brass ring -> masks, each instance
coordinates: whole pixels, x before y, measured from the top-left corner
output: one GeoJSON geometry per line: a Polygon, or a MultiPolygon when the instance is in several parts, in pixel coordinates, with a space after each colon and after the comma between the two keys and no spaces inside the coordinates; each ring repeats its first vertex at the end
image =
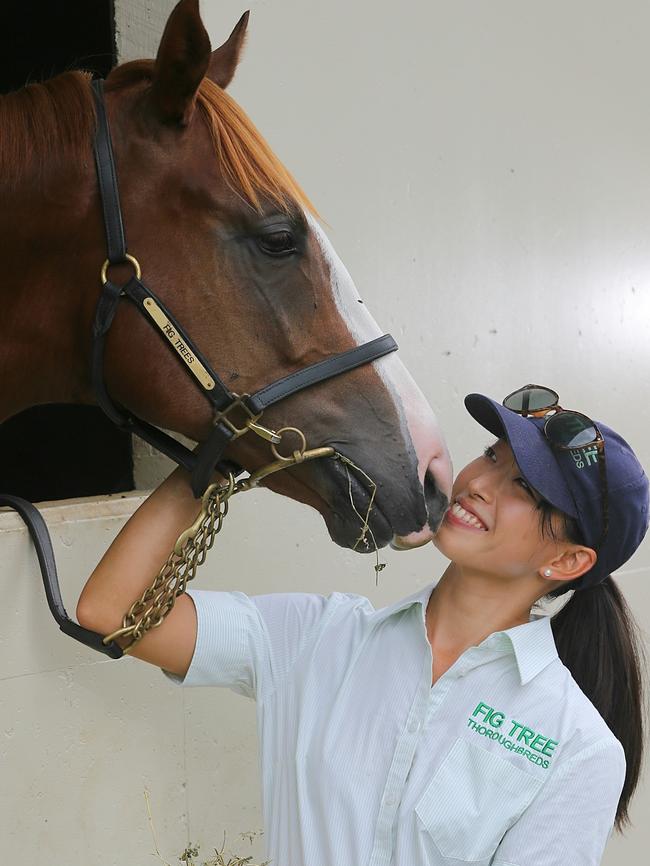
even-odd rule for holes
{"type": "Polygon", "coordinates": [[[293,463],[297,462],[294,454],[298,453],[302,456],[306,450],[307,445],[305,436],[302,431],[294,427],[283,427],[276,431],[281,438],[284,432],[294,432],[299,436],[302,443],[300,449],[294,449],[292,457],[285,457],[278,453],[276,444],[271,443],[270,445],[272,453],[276,459],[284,462],[293,463]]]}
{"type": "MultiPolygon", "coordinates": [[[[139,263],[135,257],[127,253],[126,252],[125,259],[128,260],[134,266],[136,278],[139,280],[141,276],[141,269],[139,263]]],[[[101,268],[101,280],[104,285],[107,281],[107,272],[108,268],[111,263],[106,259],[101,268]]]]}

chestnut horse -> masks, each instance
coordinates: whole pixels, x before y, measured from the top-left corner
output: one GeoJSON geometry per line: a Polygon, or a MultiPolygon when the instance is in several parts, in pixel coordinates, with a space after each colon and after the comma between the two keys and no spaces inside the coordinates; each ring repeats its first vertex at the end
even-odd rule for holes
{"type": "MultiPolygon", "coordinates": [[[[312,204],[226,90],[240,57],[249,13],[245,13],[223,46],[213,52],[195,0],[181,0],[169,16],[155,60],[128,62],[113,69],[104,85],[129,249],[141,262],[143,275],[228,386],[247,394],[286,374],[377,337],[381,331],[361,301],[349,275],[320,228],[312,204]]],[[[88,72],[71,71],[0,97],[0,215],[1,261],[0,306],[2,313],[0,421],[32,405],[51,402],[94,403],[89,362],[93,316],[100,289],[99,270],[105,255],[103,222],[92,148],[97,116],[88,72]]],[[[370,525],[378,545],[413,546],[429,541],[443,517],[451,484],[450,460],[431,409],[395,353],[287,398],[269,409],[264,421],[277,428],[292,424],[305,432],[309,448],[330,444],[360,467],[378,484],[370,525]]],[[[147,421],[202,443],[211,431],[210,406],[177,359],[131,304],[120,304],[107,341],[104,376],[113,399],[147,421]]],[[[339,461],[324,458],[269,477],[267,487],[319,510],[335,543],[351,547],[359,533],[359,521],[349,502],[348,479],[339,461]]],[[[227,456],[250,471],[269,461],[267,442],[247,435],[231,444],[227,456]]],[[[128,279],[130,267],[111,265],[112,282],[128,279]]],[[[368,502],[368,491],[358,484],[356,503],[368,502]]]]}

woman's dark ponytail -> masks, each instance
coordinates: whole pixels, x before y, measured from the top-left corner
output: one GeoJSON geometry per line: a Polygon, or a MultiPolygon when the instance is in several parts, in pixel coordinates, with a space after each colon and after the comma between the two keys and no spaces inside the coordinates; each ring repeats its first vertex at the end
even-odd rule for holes
{"type": "MultiPolygon", "coordinates": [[[[581,689],[597,709],[624,749],[627,764],[625,780],[615,817],[615,828],[620,832],[629,823],[628,806],[638,782],[643,758],[645,719],[646,721],[645,688],[646,659],[639,628],[623,595],[613,579],[608,576],[603,582],[590,588],[575,591],[570,599],[550,620],[559,656],[581,689]]],[[[560,589],[550,593],[550,597],[560,595],[566,590],[560,589]]]]}
{"type": "MultiPolygon", "coordinates": [[[[551,617],[551,625],[559,657],[622,745],[626,760],[626,774],[614,822],[616,830],[620,832],[630,823],[628,807],[639,780],[644,751],[644,732],[647,728],[648,710],[646,703],[647,663],[640,629],[621,591],[612,577],[608,576],[600,583],[588,588],[579,589],[581,578],[558,587],[543,598],[553,600],[571,590],[575,590],[565,605],[551,617]]],[[[539,504],[541,533],[559,540],[562,535],[565,540],[579,545],[584,543],[576,521],[541,500],[539,504]]]]}

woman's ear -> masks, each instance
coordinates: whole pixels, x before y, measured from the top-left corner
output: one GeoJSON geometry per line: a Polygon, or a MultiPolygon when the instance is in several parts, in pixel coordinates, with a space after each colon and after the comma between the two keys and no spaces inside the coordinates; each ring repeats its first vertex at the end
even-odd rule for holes
{"type": "Polygon", "coordinates": [[[551,581],[570,581],[576,579],[591,569],[597,560],[597,554],[593,549],[580,545],[571,545],[550,561],[542,566],[539,572],[540,576],[551,581]]]}

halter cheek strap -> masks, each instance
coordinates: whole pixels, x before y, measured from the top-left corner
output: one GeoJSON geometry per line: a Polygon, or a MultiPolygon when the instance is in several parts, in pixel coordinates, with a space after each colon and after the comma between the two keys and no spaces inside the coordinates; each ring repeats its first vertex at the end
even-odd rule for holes
{"type": "Polygon", "coordinates": [[[190,472],[192,489],[196,499],[204,493],[217,464],[232,471],[233,464],[221,464],[225,449],[234,439],[251,431],[277,444],[278,435],[258,423],[265,409],[288,396],[377,359],[397,349],[395,340],[388,334],[289,374],[254,393],[240,395],[228,389],[208,361],[159,297],[140,280],[139,264],[127,251],[112,145],[103,95],[103,81],[97,78],[92,83],[97,109],[97,131],[94,150],[106,235],[107,259],[102,270],[104,277],[108,265],[131,261],[137,273],[121,288],[105,278],[95,314],[91,364],[92,379],[98,403],[116,425],[141,437],[190,472]],[[110,398],[103,376],[105,341],[122,297],[130,301],[157,331],[194,379],[214,409],[213,430],[196,451],[191,451],[175,439],[117,404],[110,398]],[[238,427],[232,415],[244,416],[238,427]]]}
{"type": "Polygon", "coordinates": [[[103,79],[96,79],[92,81],[97,118],[97,129],[94,145],[95,164],[99,184],[106,238],[108,262],[112,264],[123,262],[126,258],[127,250],[123,224],[112,144],[103,94],[103,79]]]}

